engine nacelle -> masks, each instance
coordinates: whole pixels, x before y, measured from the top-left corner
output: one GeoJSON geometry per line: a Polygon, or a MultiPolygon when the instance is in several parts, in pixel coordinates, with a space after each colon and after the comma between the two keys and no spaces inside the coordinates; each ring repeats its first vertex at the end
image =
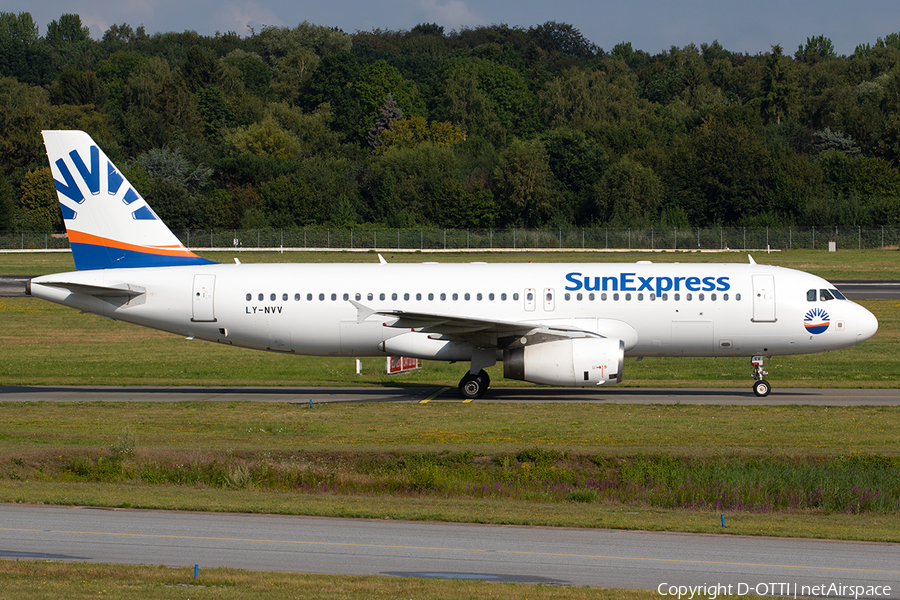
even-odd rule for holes
{"type": "Polygon", "coordinates": [[[624,361],[624,341],[612,338],[574,338],[540,343],[504,350],[503,361],[505,378],[559,386],[591,386],[621,383],[624,361]]]}

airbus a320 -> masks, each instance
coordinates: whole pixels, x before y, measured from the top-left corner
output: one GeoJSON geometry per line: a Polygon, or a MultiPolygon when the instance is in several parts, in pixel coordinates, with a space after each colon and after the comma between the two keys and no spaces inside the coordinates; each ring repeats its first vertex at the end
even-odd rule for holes
{"type": "Polygon", "coordinates": [[[572,264],[386,264],[218,264],[194,254],[180,242],[86,132],[44,130],[43,135],[77,271],[33,278],[27,288],[31,295],[102,316],[202,340],[275,352],[327,356],[408,356],[426,360],[463,361],[471,366],[457,386],[463,398],[481,398],[491,383],[486,369],[501,361],[505,378],[559,386],[605,386],[622,382],[625,356],[750,357],[756,396],[767,396],[771,389],[763,370],[768,357],[822,352],[851,346],[873,337],[879,324],[871,312],[846,298],[827,280],[801,271],[755,264],[708,264],[594,263],[572,264]]]}

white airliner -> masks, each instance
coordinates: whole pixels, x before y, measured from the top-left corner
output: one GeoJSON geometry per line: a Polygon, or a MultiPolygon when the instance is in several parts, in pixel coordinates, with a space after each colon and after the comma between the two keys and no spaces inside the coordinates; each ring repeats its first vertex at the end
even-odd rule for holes
{"type": "Polygon", "coordinates": [[[502,361],[504,378],[561,386],[599,386],[622,382],[624,356],[751,356],[756,396],[769,395],[764,364],[770,356],[813,353],[853,346],[873,336],[879,323],[868,310],[846,299],[833,285],[817,276],[785,268],[748,264],[653,264],[649,263],[519,264],[345,264],[220,264],[201,258],[184,247],[86,133],[78,131],[44,131],[44,139],[77,271],[34,278],[27,289],[32,295],[98,315],[203,340],[275,352],[332,356],[370,356],[403,355],[422,359],[469,362],[471,367],[458,386],[464,398],[480,398],[491,383],[484,369],[502,361]]]}

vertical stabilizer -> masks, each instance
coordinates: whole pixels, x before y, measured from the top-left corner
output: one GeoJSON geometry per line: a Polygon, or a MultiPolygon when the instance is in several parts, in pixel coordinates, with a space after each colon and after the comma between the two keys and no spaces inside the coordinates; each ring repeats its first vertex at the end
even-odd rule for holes
{"type": "Polygon", "coordinates": [[[158,217],[87,133],[80,131],[42,131],[43,137],[77,270],[212,264],[187,249],[158,217]]]}

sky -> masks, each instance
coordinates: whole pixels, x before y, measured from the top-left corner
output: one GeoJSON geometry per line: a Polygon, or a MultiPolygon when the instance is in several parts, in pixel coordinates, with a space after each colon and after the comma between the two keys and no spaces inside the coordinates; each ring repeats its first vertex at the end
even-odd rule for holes
{"type": "Polygon", "coordinates": [[[593,43],[607,51],[619,42],[630,42],[633,48],[655,54],[677,46],[718,42],[728,51],[755,54],[767,52],[777,43],[790,55],[810,37],[823,35],[831,39],[838,54],[852,54],[858,44],[874,44],[878,38],[900,31],[900,0],[632,0],[388,0],[146,0],[3,0],[0,10],[7,12],[30,12],[43,36],[48,23],[65,13],[77,13],[97,40],[113,24],[143,25],[148,33],[193,30],[205,36],[232,30],[244,36],[265,26],[294,26],[303,21],[338,28],[346,32],[382,30],[408,30],[420,23],[438,23],[446,32],[480,25],[503,24],[525,28],[551,21],[571,24],[593,43]]]}

